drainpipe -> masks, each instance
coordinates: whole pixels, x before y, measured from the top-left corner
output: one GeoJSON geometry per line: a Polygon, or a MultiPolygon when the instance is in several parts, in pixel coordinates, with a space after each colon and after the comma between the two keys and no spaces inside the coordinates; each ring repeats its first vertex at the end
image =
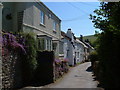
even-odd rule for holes
{"type": "Polygon", "coordinates": [[[2,36],[1,32],[2,28],[2,10],[3,6],[1,2],[0,3],[0,90],[2,89],[2,36]]]}

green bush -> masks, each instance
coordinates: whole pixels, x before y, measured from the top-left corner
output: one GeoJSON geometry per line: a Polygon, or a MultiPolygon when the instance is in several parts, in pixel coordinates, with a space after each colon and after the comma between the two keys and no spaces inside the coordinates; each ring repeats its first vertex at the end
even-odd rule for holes
{"type": "Polygon", "coordinates": [[[32,84],[31,80],[32,81],[34,77],[33,78],[35,70],[37,66],[36,53],[37,46],[36,42],[37,44],[35,37],[36,36],[32,33],[23,33],[21,34],[25,39],[25,45],[26,55],[23,55],[21,56],[23,64],[23,74],[24,84],[27,85],[25,84],[30,84],[30,81],[32,84]]]}
{"type": "Polygon", "coordinates": [[[99,70],[100,76],[100,84],[105,88],[120,88],[120,80],[119,76],[120,76],[119,72],[120,66],[120,22],[120,18],[118,18],[120,15],[120,2],[110,3],[109,1],[108,3],[102,2],[99,9],[97,9],[94,11],[96,15],[94,16],[90,15],[93,23],[94,23],[95,28],[98,28],[103,31],[99,34],[98,40],[97,51],[99,58],[99,66],[100,72],[99,70]]]}
{"type": "Polygon", "coordinates": [[[100,75],[100,81],[103,86],[107,88],[119,87],[120,78],[119,77],[120,74],[117,72],[119,72],[120,64],[120,57],[119,59],[120,54],[119,53],[120,49],[119,45],[120,47],[120,35],[117,35],[110,31],[109,32],[103,33],[100,38],[100,46],[98,48],[99,60],[100,58],[100,64],[99,62],[101,72],[100,75]]]}
{"type": "Polygon", "coordinates": [[[92,68],[94,66],[94,62],[98,60],[98,56],[96,51],[94,51],[90,53],[89,58],[91,62],[92,68]]]}

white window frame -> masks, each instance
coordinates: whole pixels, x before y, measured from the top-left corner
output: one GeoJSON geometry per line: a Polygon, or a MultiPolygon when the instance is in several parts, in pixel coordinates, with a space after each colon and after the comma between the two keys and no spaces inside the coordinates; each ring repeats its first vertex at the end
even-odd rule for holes
{"type": "Polygon", "coordinates": [[[40,11],[40,24],[45,25],[45,13],[42,11],[40,11]]]}
{"type": "Polygon", "coordinates": [[[57,24],[55,20],[53,20],[53,30],[56,31],[57,29],[57,24]]]}
{"type": "Polygon", "coordinates": [[[50,50],[51,52],[52,48],[52,40],[46,39],[45,48],[45,50],[50,50]]]}

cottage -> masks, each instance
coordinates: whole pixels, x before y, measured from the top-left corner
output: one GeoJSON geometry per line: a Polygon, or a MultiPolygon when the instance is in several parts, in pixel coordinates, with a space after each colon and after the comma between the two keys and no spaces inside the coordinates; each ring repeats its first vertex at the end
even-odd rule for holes
{"type": "Polygon", "coordinates": [[[63,41],[63,46],[64,58],[70,60],[68,61],[69,65],[74,66],[75,62],[74,51],[75,46],[74,48],[74,35],[71,30],[72,29],[68,29],[67,33],[61,32],[62,38],[61,36],[62,43],[63,41]]]}
{"type": "Polygon", "coordinates": [[[94,48],[90,45],[91,44],[80,39],[82,38],[78,37],[77,37],[78,40],[83,43],[84,47],[84,60],[87,61],[88,59],[88,57],[93,50],[94,52],[94,48]]]}
{"type": "Polygon", "coordinates": [[[69,51],[68,45],[69,47],[68,43],[71,42],[71,38],[67,36],[65,32],[61,31],[61,39],[63,43],[62,46],[63,51],[64,55],[64,57],[63,55],[64,59],[68,59],[69,57],[68,53],[69,51]]]}
{"type": "MultiPolygon", "coordinates": [[[[89,48],[87,49],[87,54],[88,54],[87,56],[88,56],[91,52],[94,51],[94,48],[88,43],[87,42],[84,42],[84,43],[89,48]]],[[[89,58],[87,57],[87,58],[89,58]]]]}
{"type": "Polygon", "coordinates": [[[87,53],[86,55],[87,51],[87,47],[88,48],[83,42],[78,39],[76,39],[75,42],[75,51],[76,63],[80,63],[85,61],[86,59],[86,57],[87,53]]]}
{"type": "Polygon", "coordinates": [[[20,32],[34,32],[36,34],[36,38],[37,38],[39,43],[38,44],[39,49],[44,50],[53,50],[57,53],[55,53],[58,57],[59,53],[59,45],[61,37],[61,20],[47,7],[41,2],[8,2],[10,3],[4,2],[3,5],[4,5],[3,12],[3,29],[7,31],[20,32]]]}
{"type": "Polygon", "coordinates": [[[75,38],[73,33],[71,29],[68,29],[67,33],[66,34],[71,40],[67,43],[68,45],[68,53],[69,65],[75,66],[74,65],[76,64],[75,55],[75,50],[74,52],[75,48],[75,41],[74,43],[75,38]]]}
{"type": "Polygon", "coordinates": [[[73,66],[77,64],[78,63],[84,62],[84,61],[88,59],[88,56],[91,51],[92,49],[93,51],[93,47],[92,47],[88,44],[80,40],[80,38],[76,38],[71,30],[72,29],[68,29],[67,33],[64,33],[62,30],[61,35],[62,36],[61,39],[63,43],[63,46],[64,58],[69,60],[69,65],[73,66]]]}

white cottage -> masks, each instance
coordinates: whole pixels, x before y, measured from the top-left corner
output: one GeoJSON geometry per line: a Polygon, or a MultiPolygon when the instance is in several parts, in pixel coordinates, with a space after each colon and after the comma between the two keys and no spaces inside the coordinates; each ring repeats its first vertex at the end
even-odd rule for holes
{"type": "Polygon", "coordinates": [[[78,39],[76,39],[75,42],[75,51],[76,63],[80,63],[85,61],[86,59],[86,57],[87,53],[86,55],[88,47],[81,41],[78,39]]]}
{"type": "Polygon", "coordinates": [[[76,38],[71,30],[72,29],[68,29],[67,33],[61,32],[62,38],[61,39],[64,44],[63,45],[64,58],[67,58],[69,61],[69,65],[73,66],[77,64],[78,63],[84,62],[87,58],[89,54],[88,55],[89,48],[85,43],[76,38]]]}
{"type": "Polygon", "coordinates": [[[65,34],[62,30],[61,33],[61,39],[63,43],[63,47],[62,45],[63,49],[62,47],[63,51],[64,57],[63,55],[64,59],[68,59],[69,56],[68,53],[69,52],[68,43],[71,42],[71,38],[66,35],[66,32],[65,34]]]}
{"type": "Polygon", "coordinates": [[[71,30],[72,29],[68,29],[67,33],[61,32],[62,38],[61,39],[64,44],[63,45],[64,58],[69,60],[69,65],[74,66],[76,63],[74,49],[75,49],[74,40],[74,35],[71,30]]]}
{"type": "Polygon", "coordinates": [[[68,43],[68,53],[69,65],[75,66],[74,65],[76,64],[75,53],[75,38],[73,32],[72,33],[71,29],[68,29],[67,33],[65,34],[71,39],[68,43]]]}

